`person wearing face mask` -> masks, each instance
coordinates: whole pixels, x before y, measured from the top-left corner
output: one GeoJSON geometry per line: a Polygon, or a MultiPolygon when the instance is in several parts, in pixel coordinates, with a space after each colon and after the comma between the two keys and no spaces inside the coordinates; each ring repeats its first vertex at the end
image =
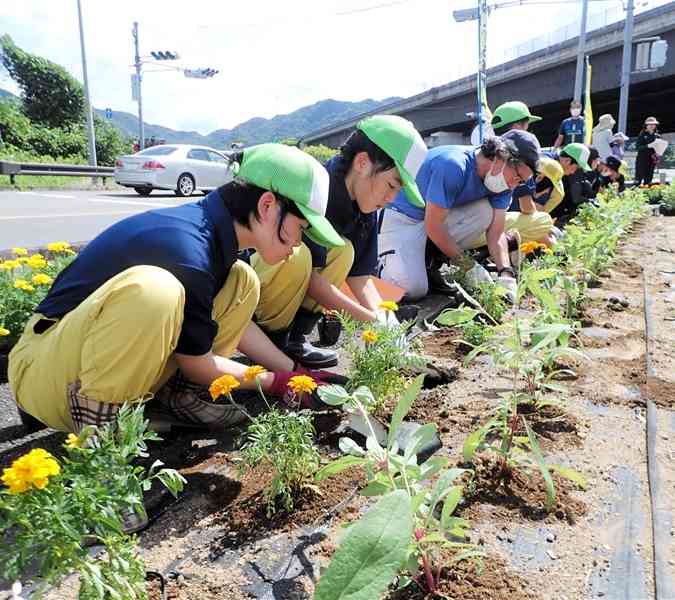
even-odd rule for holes
{"type": "Polygon", "coordinates": [[[428,237],[448,259],[460,265],[474,282],[493,281],[487,272],[463,253],[480,234],[486,234],[487,245],[498,270],[499,280],[512,291],[515,286],[515,275],[510,263],[504,227],[506,213],[511,201],[511,190],[531,177],[536,170],[540,147],[535,137],[528,132],[513,130],[500,137],[487,138],[482,145],[476,148],[461,146],[441,146],[431,149],[417,175],[417,184],[426,203],[425,209],[413,206],[404,194],[399,194],[394,202],[385,210],[379,242],[379,252],[382,266],[381,277],[405,289],[407,296],[414,299],[426,295],[429,284],[425,266],[425,249],[428,237]]]}
{"type": "Polygon", "coordinates": [[[581,114],[581,104],[578,100],[573,100],[570,105],[570,117],[563,120],[560,126],[558,135],[554,144],[555,148],[563,147],[571,143],[583,143],[585,136],[585,121],[581,114]]]}
{"type": "Polygon", "coordinates": [[[324,368],[337,364],[337,355],[334,351],[320,348],[309,343],[308,338],[324,309],[344,311],[358,321],[396,322],[393,314],[388,315],[379,307],[383,300],[372,278],[377,272],[378,223],[377,212],[393,201],[400,191],[412,205],[421,209],[425,206],[414,179],[427,153],[426,145],[411,122],[401,117],[392,115],[376,115],[360,121],[337,155],[326,164],[330,179],[329,193],[326,217],[344,240],[344,246],[328,249],[306,238],[289,259],[277,265],[269,265],[260,254],[251,256],[251,264],[261,280],[261,297],[256,313],[257,322],[275,344],[291,359],[311,368],[324,368]],[[341,288],[344,283],[348,285],[355,299],[344,293],[341,288]]]}
{"type": "MultiPolygon", "coordinates": [[[[264,144],[246,149],[233,157],[238,170],[235,179],[195,202],[134,215],[116,223],[98,235],[56,279],[44,300],[39,305],[9,357],[9,382],[20,409],[53,429],[78,433],[86,426],[98,426],[112,421],[124,402],[139,402],[154,394],[148,408],[157,408],[168,421],[215,428],[227,427],[246,418],[230,404],[213,404],[207,388],[217,378],[228,373],[240,381],[241,387],[255,389],[255,382],[244,382],[246,366],[229,358],[237,348],[255,348],[258,360],[272,363],[280,354],[251,320],[259,298],[259,280],[251,267],[237,258],[239,250],[254,248],[270,265],[286,259],[300,243],[303,233],[332,248],[345,244],[324,216],[328,200],[329,175],[315,159],[298,149],[278,144],[264,144]]],[[[291,361],[259,376],[260,384],[267,394],[284,398],[290,378],[296,374],[291,361]]],[[[334,379],[331,373],[302,370],[320,384],[334,379]]]]}
{"type": "Polygon", "coordinates": [[[658,161],[658,156],[652,146],[653,142],[660,138],[657,128],[659,123],[655,117],[649,117],[644,121],[644,126],[637,139],[637,153],[635,169],[635,185],[638,186],[642,184],[647,185],[651,184],[653,177],[655,166],[658,161]]]}

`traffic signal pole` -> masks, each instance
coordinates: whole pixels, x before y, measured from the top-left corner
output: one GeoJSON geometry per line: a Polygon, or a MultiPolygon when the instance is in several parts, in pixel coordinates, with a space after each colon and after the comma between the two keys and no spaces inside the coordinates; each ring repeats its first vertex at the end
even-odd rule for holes
{"type": "Polygon", "coordinates": [[[142,107],[142,76],[141,69],[142,65],[139,50],[138,27],[138,22],[134,22],[132,32],[134,40],[135,50],[135,64],[134,64],[136,71],[136,88],[138,107],[139,131],[139,146],[140,150],[144,150],[144,143],[145,139],[144,134],[144,127],[142,107]]]}
{"type": "Polygon", "coordinates": [[[622,132],[627,135],[628,100],[630,83],[632,60],[632,43],[634,19],[634,0],[628,0],[627,5],[624,32],[624,37],[622,63],[618,126],[618,131],[622,132]]]}

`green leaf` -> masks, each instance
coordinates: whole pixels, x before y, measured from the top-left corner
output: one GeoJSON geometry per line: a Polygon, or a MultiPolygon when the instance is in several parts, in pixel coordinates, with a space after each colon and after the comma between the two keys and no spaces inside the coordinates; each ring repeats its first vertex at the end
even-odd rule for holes
{"type": "Polygon", "coordinates": [[[350,396],[346,390],[341,386],[332,384],[330,385],[320,386],[317,390],[320,400],[326,404],[333,406],[340,406],[349,400],[350,396]]]}
{"type": "Polygon", "coordinates": [[[435,423],[428,423],[418,428],[412,435],[408,445],[405,450],[405,458],[408,459],[408,458],[416,455],[418,451],[433,440],[438,428],[435,423]]]}
{"type": "Polygon", "coordinates": [[[352,394],[353,398],[359,402],[365,407],[370,407],[376,404],[376,401],[372,392],[368,387],[364,386],[359,386],[352,394]]]}
{"type": "Polygon", "coordinates": [[[578,485],[581,489],[586,490],[587,488],[587,481],[584,475],[573,469],[556,464],[552,464],[547,466],[548,467],[562,476],[572,481],[578,485]]]}
{"type": "Polygon", "coordinates": [[[330,564],[318,583],[314,595],[315,600],[372,600],[380,596],[398,573],[406,559],[408,546],[413,530],[413,520],[410,498],[406,492],[398,490],[380,499],[347,533],[342,543],[333,556],[330,564]]]}
{"type": "Polygon", "coordinates": [[[491,419],[488,423],[471,433],[466,439],[463,446],[463,458],[465,462],[472,462],[475,452],[484,441],[489,431],[497,424],[497,420],[491,419]]]}
{"type": "Polygon", "coordinates": [[[366,459],[356,456],[348,455],[333,461],[319,469],[316,473],[314,479],[318,482],[324,479],[335,475],[349,468],[362,465],[366,463],[366,459]]]}
{"type": "Polygon", "coordinates": [[[339,439],[338,444],[339,448],[344,454],[348,454],[356,456],[364,456],[365,452],[354,440],[348,437],[343,437],[339,439]]]}
{"type": "Polygon", "coordinates": [[[445,499],[441,515],[441,525],[443,529],[447,529],[449,525],[449,520],[460,501],[462,496],[462,486],[454,486],[448,493],[445,499]]]}
{"type": "Polygon", "coordinates": [[[530,441],[531,449],[533,455],[536,463],[543,477],[546,487],[546,493],[547,497],[546,506],[546,510],[549,511],[555,506],[556,495],[554,483],[549,470],[546,464],[535,436],[525,418],[521,417],[530,441]]]}
{"type": "Polygon", "coordinates": [[[388,447],[390,450],[396,437],[397,431],[401,423],[409,411],[414,401],[417,397],[421,390],[424,379],[424,375],[418,375],[413,381],[404,391],[393,413],[390,424],[388,436],[388,447]]]}
{"type": "Polygon", "coordinates": [[[456,326],[473,320],[481,312],[478,310],[467,308],[459,308],[455,309],[446,309],[435,319],[436,323],[445,326],[456,326]]]}

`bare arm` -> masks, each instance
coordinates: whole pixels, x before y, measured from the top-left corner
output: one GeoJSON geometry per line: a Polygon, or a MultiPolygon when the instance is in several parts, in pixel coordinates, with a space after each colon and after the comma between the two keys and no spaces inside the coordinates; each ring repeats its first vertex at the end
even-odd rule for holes
{"type": "MultiPolygon", "coordinates": [[[[375,315],[373,311],[353,300],[319,273],[315,271],[311,274],[308,290],[308,295],[326,309],[333,310],[342,310],[346,312],[356,319],[362,321],[371,321],[375,319],[375,315]]],[[[356,297],[360,299],[356,291],[352,288],[356,297]]]]}
{"type": "Polygon", "coordinates": [[[508,254],[508,247],[504,231],[506,210],[502,209],[493,209],[493,219],[486,233],[486,237],[488,248],[495,263],[498,269],[502,269],[510,266],[510,262],[508,254]]]}
{"type": "Polygon", "coordinates": [[[463,254],[462,250],[452,237],[449,235],[446,223],[446,219],[449,211],[431,202],[427,202],[425,210],[425,228],[428,236],[445,255],[452,259],[460,258],[463,254]]]}
{"type": "MultiPolygon", "coordinates": [[[[254,382],[242,382],[247,365],[216,355],[212,351],[200,356],[194,356],[176,353],[175,357],[179,367],[185,376],[193,382],[204,385],[209,385],[216,379],[225,374],[234,375],[241,383],[241,387],[247,389],[255,389],[256,385],[254,382]]],[[[267,390],[271,385],[274,377],[272,373],[268,372],[260,376],[261,387],[267,390]]]]}
{"type": "Polygon", "coordinates": [[[562,134],[559,134],[554,143],[554,147],[557,148],[559,148],[562,144],[564,138],[562,134]]]}
{"type": "Polygon", "coordinates": [[[245,331],[238,345],[238,349],[256,364],[260,364],[270,371],[293,370],[294,362],[273,344],[273,343],[256,323],[251,322],[245,331]]]}
{"type": "Polygon", "coordinates": [[[347,278],[347,282],[355,296],[361,304],[372,312],[374,319],[374,314],[378,309],[383,300],[374,282],[370,276],[356,276],[347,278]]]}
{"type": "Polygon", "coordinates": [[[537,207],[532,196],[528,194],[527,196],[523,196],[518,199],[521,214],[532,214],[537,212],[537,207]]]}

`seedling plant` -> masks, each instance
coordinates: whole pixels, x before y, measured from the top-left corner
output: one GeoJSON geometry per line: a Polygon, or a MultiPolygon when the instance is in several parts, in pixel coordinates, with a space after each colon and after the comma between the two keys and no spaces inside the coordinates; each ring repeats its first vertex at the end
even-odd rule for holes
{"type": "Polygon", "coordinates": [[[423,377],[419,375],[402,394],[392,416],[386,440],[380,440],[370,424],[367,406],[373,401],[371,391],[363,386],[351,393],[338,386],[324,386],[317,392],[326,404],[343,405],[348,409],[358,412],[370,427],[365,451],[349,438],[342,438],[338,444],[347,455],[330,463],[318,471],[315,479],[320,480],[357,465],[365,468],[369,482],[361,493],[366,496],[383,497],[363,518],[348,531],[347,537],[320,581],[314,598],[324,600],[335,597],[336,590],[344,591],[344,565],[349,564],[360,574],[350,582],[350,598],[366,600],[377,596],[399,573],[398,588],[414,583],[422,589],[434,593],[438,588],[441,570],[447,564],[482,555],[474,546],[465,542],[468,521],[453,515],[462,497],[461,479],[467,470],[448,467],[450,460],[440,457],[431,458],[419,466],[416,455],[436,434],[436,424],[427,424],[417,429],[401,455],[396,438],[399,427],[421,389],[423,377]],[[385,535],[372,522],[381,522],[395,498],[395,521],[390,521],[391,535],[385,535]],[[384,553],[398,557],[387,565],[380,564],[376,559],[384,553]],[[379,588],[372,587],[375,580],[379,588]]]}

